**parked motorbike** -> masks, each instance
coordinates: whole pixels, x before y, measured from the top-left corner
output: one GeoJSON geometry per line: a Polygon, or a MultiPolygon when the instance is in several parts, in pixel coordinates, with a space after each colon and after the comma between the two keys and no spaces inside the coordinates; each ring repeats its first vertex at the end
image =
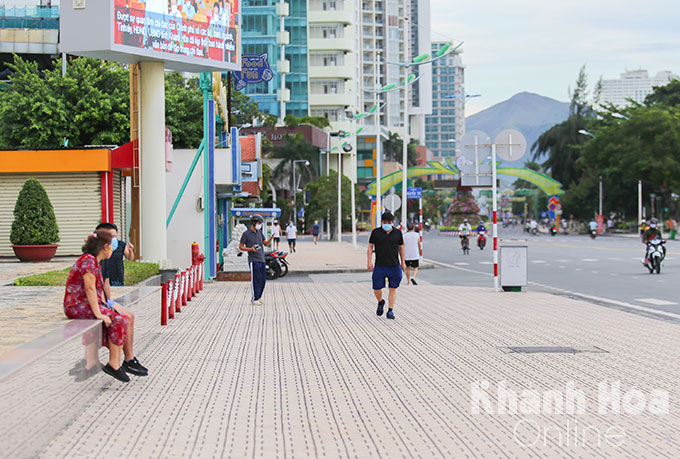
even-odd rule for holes
{"type": "Polygon", "coordinates": [[[280,277],[285,277],[288,272],[288,263],[286,259],[288,252],[277,251],[265,252],[265,261],[267,268],[267,279],[272,280],[276,279],[280,277]]]}
{"type": "Polygon", "coordinates": [[[647,267],[650,273],[655,273],[660,274],[662,263],[665,257],[665,250],[664,245],[666,241],[659,238],[656,238],[647,242],[648,251],[647,252],[647,267]]]}
{"type": "Polygon", "coordinates": [[[480,232],[479,234],[478,232],[477,243],[477,244],[480,249],[480,250],[484,250],[484,248],[486,245],[487,240],[486,233],[484,232],[480,232]]]}

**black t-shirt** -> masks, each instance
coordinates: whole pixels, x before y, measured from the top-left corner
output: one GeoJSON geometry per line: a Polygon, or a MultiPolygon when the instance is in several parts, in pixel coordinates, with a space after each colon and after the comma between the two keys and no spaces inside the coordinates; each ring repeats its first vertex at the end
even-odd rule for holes
{"type": "Polygon", "coordinates": [[[126,247],[126,243],[122,241],[119,241],[117,249],[112,254],[110,258],[101,261],[101,267],[102,275],[104,280],[108,278],[112,282],[119,282],[124,285],[124,252],[126,247]]]}
{"type": "Polygon", "coordinates": [[[375,266],[400,266],[401,264],[399,258],[399,246],[405,245],[404,244],[402,232],[398,229],[394,228],[388,234],[383,228],[377,228],[372,231],[369,239],[369,243],[373,244],[375,248],[375,252],[376,256],[375,261],[375,266]]]}

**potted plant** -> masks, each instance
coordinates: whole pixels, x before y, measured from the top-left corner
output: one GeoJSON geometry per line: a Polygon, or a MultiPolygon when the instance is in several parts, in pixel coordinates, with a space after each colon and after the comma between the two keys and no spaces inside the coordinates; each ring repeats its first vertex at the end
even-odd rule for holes
{"type": "Polygon", "coordinates": [[[10,240],[16,256],[23,262],[46,262],[52,259],[58,247],[59,237],[59,231],[53,207],[45,190],[38,180],[31,178],[25,182],[18,196],[14,210],[14,220],[11,227],[10,240]]]}

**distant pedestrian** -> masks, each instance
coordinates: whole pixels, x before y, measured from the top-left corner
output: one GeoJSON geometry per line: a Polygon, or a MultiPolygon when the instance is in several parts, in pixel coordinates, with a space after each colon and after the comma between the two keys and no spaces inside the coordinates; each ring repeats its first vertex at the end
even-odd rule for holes
{"type": "Polygon", "coordinates": [[[286,235],[289,246],[289,250],[292,252],[296,252],[297,227],[290,220],[286,229],[286,235]]]}
{"type": "Polygon", "coordinates": [[[422,248],[419,233],[415,231],[415,227],[413,223],[407,223],[407,233],[403,235],[404,243],[404,247],[407,282],[417,286],[416,278],[419,268],[419,261],[422,248]],[[413,270],[413,274],[411,276],[411,270],[413,270]]]}
{"type": "Polygon", "coordinates": [[[251,305],[256,306],[264,304],[261,299],[266,283],[266,265],[264,253],[264,246],[269,246],[273,238],[273,235],[265,241],[262,227],[264,222],[262,216],[254,215],[251,221],[251,227],[242,234],[239,246],[240,251],[248,252],[248,260],[251,274],[252,292],[251,305]]]}
{"type": "Polygon", "coordinates": [[[320,227],[318,223],[318,220],[315,220],[313,225],[312,226],[312,233],[315,246],[318,243],[320,231],[320,227]]]}
{"type": "Polygon", "coordinates": [[[279,224],[278,220],[274,220],[272,228],[272,235],[274,243],[273,248],[275,250],[279,250],[279,246],[281,235],[281,228],[279,224]]]}
{"type": "Polygon", "coordinates": [[[372,272],[372,285],[375,297],[378,301],[377,315],[382,316],[385,302],[382,290],[385,286],[387,277],[389,290],[387,319],[395,319],[393,310],[396,300],[396,292],[402,278],[402,273],[406,270],[404,246],[404,241],[401,231],[393,227],[394,216],[389,212],[385,212],[382,216],[382,226],[373,230],[369,239],[367,255],[367,269],[372,272]],[[373,262],[373,254],[375,250],[375,266],[373,262]]]}

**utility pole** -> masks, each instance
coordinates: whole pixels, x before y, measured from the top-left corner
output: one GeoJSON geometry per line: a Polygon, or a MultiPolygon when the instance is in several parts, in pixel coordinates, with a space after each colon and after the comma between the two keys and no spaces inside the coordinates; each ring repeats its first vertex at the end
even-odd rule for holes
{"type": "Polygon", "coordinates": [[[376,109],[374,115],[374,123],[376,127],[376,221],[373,222],[373,227],[376,228],[380,226],[382,211],[382,190],[381,186],[382,172],[382,156],[381,133],[380,110],[379,106],[380,98],[378,91],[380,86],[380,77],[382,53],[378,50],[377,55],[377,68],[376,75],[374,79],[375,101],[376,109]]]}
{"type": "MultiPolygon", "coordinates": [[[[409,67],[406,67],[406,75],[404,83],[404,129],[403,144],[402,167],[402,216],[401,221],[402,229],[405,229],[407,221],[407,190],[408,168],[409,119],[409,86],[408,82],[409,76],[409,67]]],[[[404,16],[405,34],[405,48],[406,62],[410,62],[410,35],[409,18],[404,16]]]]}

